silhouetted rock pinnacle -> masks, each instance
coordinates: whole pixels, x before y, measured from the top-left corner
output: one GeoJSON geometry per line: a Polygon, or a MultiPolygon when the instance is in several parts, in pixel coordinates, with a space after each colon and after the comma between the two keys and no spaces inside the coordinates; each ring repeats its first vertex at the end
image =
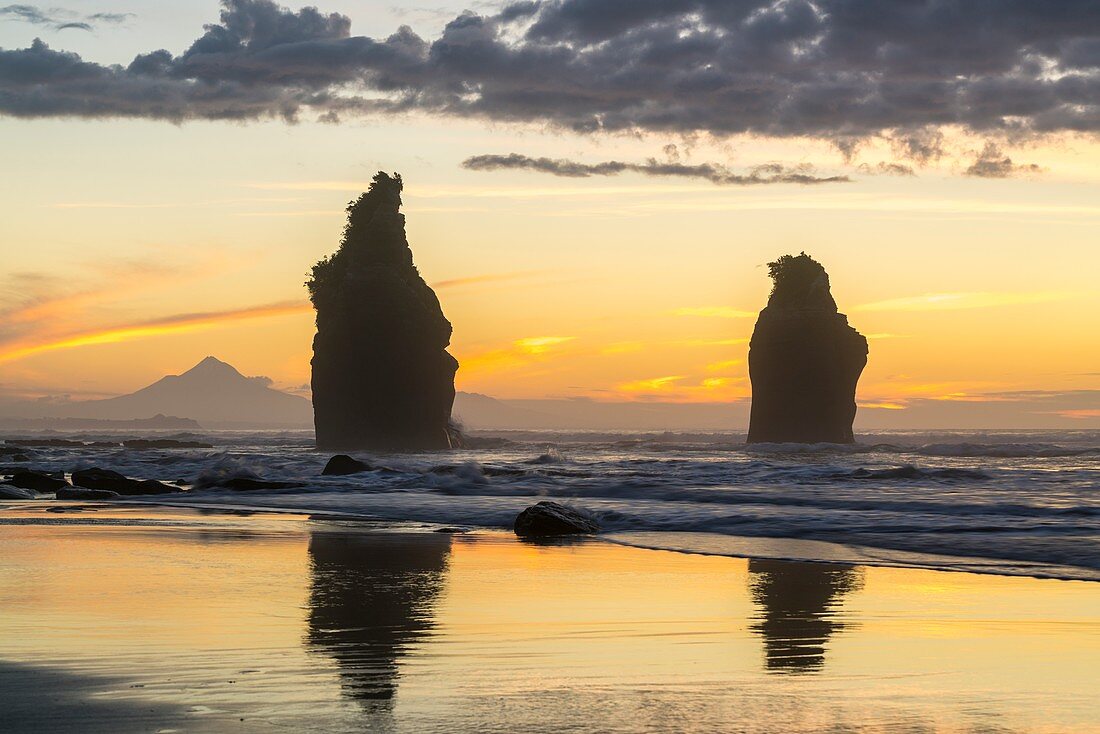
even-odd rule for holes
{"type": "Polygon", "coordinates": [[[416,270],[406,237],[404,216],[400,212],[402,179],[379,171],[369,190],[348,206],[348,219],[339,251],[315,265],[308,286],[318,316],[312,363],[312,384],[316,438],[318,447],[409,450],[448,448],[458,435],[450,426],[457,361],[446,351],[452,331],[435,294],[416,270]]]}
{"type": "Polygon", "coordinates": [[[804,252],[797,256],[785,255],[768,265],[774,284],[767,306],[760,312],[750,344],[749,370],[752,387],[752,401],[748,442],[850,443],[854,440],[852,426],[856,411],[855,390],[860,375],[867,362],[868,347],[866,339],[848,324],[846,315],[840,314],[831,294],[828,275],[823,267],[804,252]]]}

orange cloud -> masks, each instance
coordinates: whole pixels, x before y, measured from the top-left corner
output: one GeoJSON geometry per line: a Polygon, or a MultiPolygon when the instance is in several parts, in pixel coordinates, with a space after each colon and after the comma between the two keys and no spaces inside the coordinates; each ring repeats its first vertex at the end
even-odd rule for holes
{"type": "Polygon", "coordinates": [[[442,289],[480,283],[505,281],[521,279],[532,277],[540,274],[540,271],[520,271],[508,273],[490,274],[460,278],[448,279],[434,282],[430,285],[436,289],[442,289]]]}
{"type": "Polygon", "coordinates": [[[525,353],[532,354],[542,354],[552,348],[573,340],[577,337],[570,336],[546,336],[542,337],[533,337],[521,339],[514,342],[515,346],[525,353]]]}
{"type": "Polygon", "coordinates": [[[461,375],[466,378],[472,374],[495,371],[528,365],[533,361],[547,358],[552,350],[576,339],[571,336],[541,336],[521,338],[512,342],[507,346],[468,355],[456,355],[461,365],[461,375]]]}
{"type": "Polygon", "coordinates": [[[739,310],[726,306],[706,306],[702,307],[687,307],[675,309],[672,313],[677,316],[721,318],[736,319],[753,317],[757,315],[755,312],[739,310]]]}
{"type": "Polygon", "coordinates": [[[948,394],[929,396],[929,399],[940,401],[961,402],[1016,402],[1010,398],[1005,396],[987,394],[970,394],[963,392],[953,392],[948,394]]]}
{"type": "Polygon", "coordinates": [[[682,374],[675,376],[665,376],[633,381],[621,384],[617,388],[618,391],[628,393],[639,393],[658,392],[671,386],[677,382],[686,379],[682,374]]]}
{"type": "Polygon", "coordinates": [[[958,292],[956,293],[931,293],[914,296],[891,299],[854,306],[851,311],[931,311],[982,308],[1066,300],[1075,298],[1078,294],[1058,292],[1007,292],[1003,293],[991,292],[958,292]]]}
{"type": "Polygon", "coordinates": [[[178,314],[128,325],[73,333],[46,341],[35,341],[29,340],[9,345],[0,354],[0,363],[10,362],[44,352],[81,347],[91,345],[112,343],[214,327],[226,323],[249,319],[264,318],[309,312],[313,308],[307,303],[296,301],[285,301],[265,305],[232,310],[178,314]]]}
{"type": "Polygon", "coordinates": [[[746,397],[751,393],[745,387],[746,379],[735,377],[717,377],[705,378],[695,384],[684,384],[688,377],[681,375],[673,375],[637,380],[620,384],[613,391],[624,397],[645,400],[658,400],[672,402],[720,402],[736,400],[746,397]]]}
{"type": "Polygon", "coordinates": [[[749,342],[749,338],[733,338],[729,339],[715,340],[701,339],[685,340],[676,343],[681,346],[703,347],[716,346],[729,346],[745,344],[749,342]]]}
{"type": "Polygon", "coordinates": [[[1100,409],[1069,409],[1067,410],[1054,411],[1053,413],[1062,417],[1079,419],[1100,418],[1100,409]]]}
{"type": "Polygon", "coordinates": [[[729,360],[721,361],[709,364],[706,366],[706,370],[711,372],[724,370],[739,366],[744,363],[742,359],[731,359],[729,360]]]}

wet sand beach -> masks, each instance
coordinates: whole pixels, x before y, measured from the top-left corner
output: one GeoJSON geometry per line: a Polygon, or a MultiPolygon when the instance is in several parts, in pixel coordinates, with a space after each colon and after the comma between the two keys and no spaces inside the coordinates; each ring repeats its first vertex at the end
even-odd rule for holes
{"type": "Polygon", "coordinates": [[[300,515],[240,514],[133,506],[32,502],[8,505],[0,520],[0,711],[0,729],[15,731],[278,731],[513,732],[519,731],[954,732],[1100,732],[1095,686],[1100,674],[1100,584],[910,569],[704,556],[627,547],[595,539],[532,544],[501,532],[445,533],[428,526],[339,521],[300,515]]]}

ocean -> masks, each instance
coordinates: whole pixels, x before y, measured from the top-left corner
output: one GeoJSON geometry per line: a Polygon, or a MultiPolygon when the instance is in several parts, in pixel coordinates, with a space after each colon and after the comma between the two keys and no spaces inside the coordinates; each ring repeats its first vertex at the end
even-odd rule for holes
{"type": "MultiPolygon", "coordinates": [[[[1100,581],[1100,431],[893,432],[859,436],[856,445],[744,444],[740,434],[611,434],[504,432],[495,448],[412,454],[353,454],[375,468],[362,474],[327,477],[320,474],[331,453],[315,450],[311,431],[281,432],[207,432],[173,437],[210,442],[216,448],[136,450],[112,447],[30,447],[26,467],[67,472],[96,465],[131,477],[177,483],[185,493],[118,500],[252,511],[308,512],[339,518],[370,518],[459,529],[509,528],[518,512],[543,498],[569,504],[597,517],[611,542],[696,553],[901,566],[1100,581]],[[301,482],[304,486],[279,490],[241,491],[212,486],[230,476],[301,482]]],[[[120,435],[85,432],[50,437],[118,441],[120,435]]]]}

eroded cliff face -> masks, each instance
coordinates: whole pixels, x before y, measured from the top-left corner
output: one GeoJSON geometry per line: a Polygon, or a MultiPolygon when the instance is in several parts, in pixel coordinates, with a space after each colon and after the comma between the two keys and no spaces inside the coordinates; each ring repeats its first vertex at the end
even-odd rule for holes
{"type": "Polygon", "coordinates": [[[846,315],[840,313],[831,294],[828,275],[819,263],[803,253],[797,256],[786,255],[768,265],[775,284],[767,306],[760,312],[750,344],[749,371],[753,391],[748,442],[849,443],[854,441],[852,426],[856,412],[855,393],[857,382],[867,361],[868,345],[865,337],[848,324],[846,315]]]}
{"type": "Polygon", "coordinates": [[[448,448],[458,438],[450,423],[457,361],[446,351],[453,330],[436,296],[415,268],[405,232],[405,218],[400,212],[402,178],[378,172],[369,191],[350,204],[343,239],[338,252],[315,265],[308,286],[318,316],[312,363],[312,386],[317,446],[329,449],[410,450],[448,448]]]}

